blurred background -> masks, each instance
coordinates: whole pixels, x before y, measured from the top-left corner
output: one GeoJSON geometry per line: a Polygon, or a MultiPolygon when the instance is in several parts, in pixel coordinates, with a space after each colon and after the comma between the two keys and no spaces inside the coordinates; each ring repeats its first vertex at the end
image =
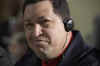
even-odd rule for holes
{"type": "MultiPolygon", "coordinates": [[[[13,64],[17,62],[25,53],[27,50],[26,44],[25,41],[24,31],[23,26],[23,22],[21,20],[22,16],[21,9],[22,11],[22,7],[24,0],[0,0],[0,49],[1,47],[3,48],[0,52],[1,52],[4,48],[5,52],[9,52],[9,56],[12,60],[13,64]]],[[[80,32],[81,32],[84,39],[88,44],[92,46],[97,46],[95,47],[100,48],[100,0],[68,0],[71,13],[73,19],[75,23],[75,29],[80,30],[80,32]]]]}
{"type": "MultiPolygon", "coordinates": [[[[83,36],[85,41],[89,44],[94,45],[97,40],[98,39],[94,38],[98,36],[96,35],[100,33],[100,29],[99,31],[100,27],[99,28],[100,24],[100,0],[68,0],[69,2],[71,14],[75,22],[75,29],[76,29],[80,30],[83,36]],[[99,33],[96,32],[98,31],[99,33]]],[[[99,37],[98,40],[99,42],[99,37]]]]}

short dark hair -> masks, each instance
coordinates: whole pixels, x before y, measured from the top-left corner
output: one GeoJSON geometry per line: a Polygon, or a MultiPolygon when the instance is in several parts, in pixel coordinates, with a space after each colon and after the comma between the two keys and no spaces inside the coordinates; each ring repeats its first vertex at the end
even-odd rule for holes
{"type": "MultiPolygon", "coordinates": [[[[66,0],[48,0],[52,2],[50,3],[52,3],[54,8],[54,12],[61,16],[64,20],[65,17],[70,17],[70,13],[68,3],[66,0]]],[[[24,11],[27,5],[32,4],[34,4],[40,1],[44,1],[42,0],[25,0],[23,8],[23,14],[24,12],[24,11]]]]}

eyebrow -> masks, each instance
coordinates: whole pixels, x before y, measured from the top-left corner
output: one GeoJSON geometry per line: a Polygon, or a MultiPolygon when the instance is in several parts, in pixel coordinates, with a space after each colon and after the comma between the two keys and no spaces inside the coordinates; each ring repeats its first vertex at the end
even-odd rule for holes
{"type": "Polygon", "coordinates": [[[30,19],[26,19],[25,18],[24,23],[26,23],[26,24],[31,22],[31,20],[30,19]]]}
{"type": "MultiPolygon", "coordinates": [[[[45,20],[45,19],[49,21],[53,19],[52,18],[43,16],[41,16],[37,18],[37,21],[45,20]]],[[[30,18],[24,19],[24,23],[25,22],[28,23],[26,22],[31,22],[32,17],[30,18]]]]}
{"type": "Polygon", "coordinates": [[[37,18],[39,19],[37,20],[45,20],[45,19],[49,21],[52,20],[50,17],[41,16],[37,18]]]}

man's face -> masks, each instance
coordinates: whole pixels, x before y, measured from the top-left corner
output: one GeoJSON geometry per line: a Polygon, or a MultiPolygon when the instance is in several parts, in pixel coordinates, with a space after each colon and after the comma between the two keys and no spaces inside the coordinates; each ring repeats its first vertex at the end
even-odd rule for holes
{"type": "Polygon", "coordinates": [[[42,1],[35,4],[31,4],[29,5],[25,8],[24,17],[24,26],[27,39],[29,47],[35,52],[37,56],[38,56],[42,59],[51,59],[56,57],[62,52],[63,48],[66,38],[67,33],[64,28],[64,25],[62,21],[61,17],[54,13],[52,5],[50,1],[42,1]]]}

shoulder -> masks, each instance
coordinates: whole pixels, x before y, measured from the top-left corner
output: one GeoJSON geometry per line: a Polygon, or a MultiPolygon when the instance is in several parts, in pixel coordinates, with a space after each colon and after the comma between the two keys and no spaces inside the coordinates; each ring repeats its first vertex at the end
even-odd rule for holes
{"type": "Polygon", "coordinates": [[[97,51],[94,47],[88,46],[89,45],[85,43],[80,33],[81,32],[74,31],[73,34],[73,39],[67,50],[64,55],[64,57],[62,62],[62,66],[66,65],[73,66],[99,66],[100,65],[100,61],[99,57],[100,57],[98,54],[99,53],[95,51],[97,51]]]}
{"type": "Polygon", "coordinates": [[[79,64],[79,66],[100,66],[100,55],[99,57],[97,53],[96,50],[97,52],[96,48],[89,48],[89,49],[81,54],[78,60],[79,64]]]}
{"type": "Polygon", "coordinates": [[[40,61],[36,55],[32,52],[29,52],[23,56],[15,65],[16,66],[33,66],[36,65],[34,66],[39,66],[40,62],[40,61]],[[37,65],[37,64],[38,64],[39,65],[37,65]]]}

